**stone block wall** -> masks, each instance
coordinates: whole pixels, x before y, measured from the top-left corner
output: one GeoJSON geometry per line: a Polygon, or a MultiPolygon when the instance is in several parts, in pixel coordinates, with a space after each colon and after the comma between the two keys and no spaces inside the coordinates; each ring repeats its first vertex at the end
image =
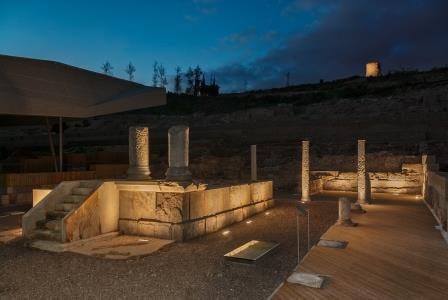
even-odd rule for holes
{"type": "MultiPolygon", "coordinates": [[[[419,196],[422,192],[423,176],[422,164],[402,164],[402,172],[369,172],[370,183],[372,192],[377,193],[415,194],[419,196]]],[[[311,173],[315,191],[357,191],[357,172],[323,171],[312,171],[311,173]]]]}
{"type": "Polygon", "coordinates": [[[62,239],[65,242],[71,242],[89,238],[118,230],[118,213],[119,209],[118,200],[118,194],[114,182],[104,182],[84,201],[74,210],[64,217],[62,227],[63,232],[62,239]]]}
{"type": "Polygon", "coordinates": [[[180,192],[136,191],[127,190],[119,192],[119,230],[126,234],[141,235],[182,241],[216,231],[233,223],[241,221],[274,205],[272,181],[259,181],[251,183],[214,187],[210,187],[200,190],[180,192]]]}
{"type": "Polygon", "coordinates": [[[444,172],[434,172],[430,171],[427,175],[426,190],[424,199],[433,213],[438,222],[442,225],[444,231],[447,232],[448,212],[447,213],[448,205],[448,173],[444,172]]]}

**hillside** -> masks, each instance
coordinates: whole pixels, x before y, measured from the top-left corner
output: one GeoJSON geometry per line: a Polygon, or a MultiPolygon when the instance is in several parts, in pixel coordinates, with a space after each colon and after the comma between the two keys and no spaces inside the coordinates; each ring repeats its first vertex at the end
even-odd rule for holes
{"type": "MultiPolygon", "coordinates": [[[[396,171],[402,162],[417,162],[421,153],[435,154],[443,169],[448,168],[448,67],[424,72],[401,72],[370,79],[356,77],[318,84],[295,86],[285,88],[224,95],[214,98],[196,98],[184,95],[168,94],[168,106],[108,116],[79,120],[67,120],[65,135],[66,150],[71,153],[88,152],[98,150],[127,151],[128,127],[134,125],[149,125],[151,141],[151,167],[154,177],[162,178],[167,166],[167,129],[171,126],[181,124],[189,125],[191,138],[190,148],[192,172],[198,178],[243,179],[249,177],[249,144],[258,144],[261,176],[275,179],[278,187],[293,188],[297,181],[297,167],[299,163],[299,142],[303,139],[311,139],[312,168],[321,170],[328,169],[350,170],[355,167],[353,158],[356,151],[356,138],[367,138],[367,151],[370,155],[370,168],[374,170],[396,171]]],[[[3,125],[0,129],[0,152],[5,158],[18,151],[35,155],[48,155],[48,137],[45,127],[36,123],[43,124],[43,119],[8,118],[3,120],[3,125]],[[21,127],[16,123],[29,123],[21,127]]]]}

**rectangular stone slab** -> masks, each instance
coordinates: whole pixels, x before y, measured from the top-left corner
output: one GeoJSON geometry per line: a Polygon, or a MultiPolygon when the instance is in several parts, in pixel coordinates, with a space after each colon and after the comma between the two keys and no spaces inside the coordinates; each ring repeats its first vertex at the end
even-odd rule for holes
{"type": "Polygon", "coordinates": [[[347,241],[332,240],[320,239],[320,240],[317,245],[320,247],[325,247],[332,248],[345,249],[348,243],[347,241]]]}
{"type": "Polygon", "coordinates": [[[324,284],[326,277],[319,274],[307,273],[299,272],[295,272],[287,278],[287,282],[295,284],[300,284],[308,287],[317,288],[322,288],[324,284]]]}
{"type": "Polygon", "coordinates": [[[274,242],[268,242],[255,240],[251,240],[243,245],[231,251],[224,255],[225,258],[241,262],[252,263],[256,261],[270,252],[280,245],[274,242]]]}

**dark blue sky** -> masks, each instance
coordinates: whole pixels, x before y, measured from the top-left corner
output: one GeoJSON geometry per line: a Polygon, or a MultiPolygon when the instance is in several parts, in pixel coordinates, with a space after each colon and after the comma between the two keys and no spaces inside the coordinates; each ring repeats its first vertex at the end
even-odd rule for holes
{"type": "Polygon", "coordinates": [[[423,68],[448,64],[448,0],[370,0],[288,0],[261,0],[255,1],[211,0],[143,1],[15,1],[0,0],[0,53],[21,56],[54,60],[100,72],[100,65],[107,60],[114,66],[114,76],[125,78],[124,68],[130,60],[136,67],[135,81],[150,85],[152,65],[155,60],[165,65],[168,73],[172,74],[177,64],[184,69],[199,64],[205,71],[216,73],[219,82],[225,91],[272,87],[284,84],[286,72],[290,72],[292,83],[314,82],[321,78],[331,79],[363,73],[363,64],[368,60],[380,59],[386,70],[402,68],[423,68]]]}

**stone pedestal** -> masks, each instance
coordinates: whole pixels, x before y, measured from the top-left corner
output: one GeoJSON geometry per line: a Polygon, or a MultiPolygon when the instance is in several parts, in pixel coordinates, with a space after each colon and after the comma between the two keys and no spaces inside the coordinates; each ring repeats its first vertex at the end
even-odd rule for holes
{"type": "Polygon", "coordinates": [[[339,215],[337,223],[338,225],[347,226],[353,226],[356,225],[352,222],[351,217],[351,200],[345,197],[341,197],[340,199],[339,197],[339,215]]]}
{"type": "Polygon", "coordinates": [[[257,179],[257,146],[255,145],[251,145],[251,179],[252,181],[256,181],[257,179]]]}
{"type": "Polygon", "coordinates": [[[189,164],[189,127],[181,125],[171,127],[168,132],[168,153],[169,167],[165,175],[167,180],[176,181],[191,181],[192,175],[188,168],[189,164]]]}
{"type": "Polygon", "coordinates": [[[127,173],[129,179],[144,180],[151,179],[150,175],[149,162],[149,131],[147,127],[129,127],[129,167],[127,173]]]}
{"type": "Polygon", "coordinates": [[[357,204],[366,204],[370,203],[370,185],[368,181],[368,174],[366,170],[366,140],[358,140],[358,166],[357,175],[358,195],[357,204]]]}
{"type": "Polygon", "coordinates": [[[310,168],[309,147],[309,141],[302,141],[302,157],[301,190],[302,194],[301,199],[302,202],[306,202],[310,201],[310,168]]]}

